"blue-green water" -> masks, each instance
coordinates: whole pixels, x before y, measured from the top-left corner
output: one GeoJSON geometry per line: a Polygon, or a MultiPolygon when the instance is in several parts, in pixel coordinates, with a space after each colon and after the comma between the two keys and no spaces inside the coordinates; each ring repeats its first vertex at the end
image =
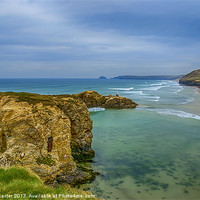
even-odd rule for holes
{"type": "Polygon", "coordinates": [[[132,99],[140,105],[137,109],[123,110],[108,110],[90,113],[94,123],[93,134],[93,142],[92,146],[96,153],[94,160],[93,168],[101,173],[89,187],[98,197],[106,199],[128,199],[132,200],[136,199],[151,200],[161,199],[178,200],[200,200],[200,96],[196,88],[179,86],[177,82],[169,81],[117,80],[75,79],[0,79],[0,91],[22,91],[46,94],[77,93],[86,90],[95,90],[100,93],[105,95],[112,94],[118,94],[132,99]]]}

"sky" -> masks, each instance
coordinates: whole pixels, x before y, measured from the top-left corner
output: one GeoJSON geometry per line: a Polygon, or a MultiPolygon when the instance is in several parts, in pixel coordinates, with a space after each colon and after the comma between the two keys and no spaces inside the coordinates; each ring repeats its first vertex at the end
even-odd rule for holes
{"type": "Polygon", "coordinates": [[[185,74],[200,67],[200,0],[0,0],[0,78],[95,78],[101,76],[113,77],[120,75],[178,75],[185,74]]]}

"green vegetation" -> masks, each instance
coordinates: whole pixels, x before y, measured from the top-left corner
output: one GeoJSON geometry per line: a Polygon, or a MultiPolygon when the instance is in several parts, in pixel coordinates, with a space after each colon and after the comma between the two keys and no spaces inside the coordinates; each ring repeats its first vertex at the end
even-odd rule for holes
{"type": "Polygon", "coordinates": [[[55,161],[53,160],[52,159],[50,154],[49,154],[45,157],[41,157],[37,158],[37,161],[36,159],[37,164],[42,165],[40,164],[45,164],[49,166],[55,166],[55,161]]]}
{"type": "MultiPolygon", "coordinates": [[[[18,92],[0,92],[0,96],[9,96],[16,99],[17,102],[26,102],[34,105],[38,103],[42,103],[43,105],[52,106],[56,104],[55,101],[60,100],[63,98],[69,98],[70,96],[69,102],[74,102],[73,99],[74,98],[75,100],[75,95],[72,96],[67,94],[65,95],[43,95],[32,93],[22,92],[16,93],[18,92]]],[[[78,99],[77,96],[76,99],[78,99]]],[[[9,100],[6,101],[9,102],[9,100]]]]}
{"type": "Polygon", "coordinates": [[[0,95],[3,96],[8,96],[12,97],[17,98],[17,101],[20,102],[28,102],[30,104],[43,103],[45,105],[55,105],[55,104],[51,96],[49,95],[42,95],[31,93],[22,92],[18,93],[12,92],[8,92],[2,93],[1,91],[0,95]]]}
{"type": "Polygon", "coordinates": [[[66,195],[72,195],[77,197],[69,198],[72,199],[79,199],[83,200],[96,199],[91,193],[79,190],[71,187],[67,185],[61,185],[55,188],[48,186],[44,185],[40,179],[34,173],[30,172],[23,168],[11,167],[13,168],[3,169],[5,168],[0,168],[0,195],[1,199],[45,199],[41,197],[43,196],[41,195],[48,195],[46,199],[68,199],[66,195]],[[2,195],[10,195],[10,198],[5,198],[7,197],[2,195]],[[82,196],[84,198],[81,198],[81,194],[82,196]]]}

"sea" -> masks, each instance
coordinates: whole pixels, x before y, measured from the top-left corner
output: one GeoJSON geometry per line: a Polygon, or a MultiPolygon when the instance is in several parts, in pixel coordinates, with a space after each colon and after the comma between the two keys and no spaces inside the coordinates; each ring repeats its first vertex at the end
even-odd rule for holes
{"type": "Polygon", "coordinates": [[[95,108],[90,109],[90,115],[93,121],[93,140],[92,147],[95,152],[95,157],[91,167],[100,173],[93,182],[82,187],[89,190],[100,199],[139,200],[200,200],[200,93],[198,87],[180,86],[177,81],[159,80],[132,80],[110,79],[103,80],[97,79],[0,79],[0,91],[27,92],[43,94],[73,94],[82,92],[86,90],[94,90],[103,95],[116,94],[129,98],[136,102],[139,106],[135,109],[121,109],[123,110],[95,108]]]}

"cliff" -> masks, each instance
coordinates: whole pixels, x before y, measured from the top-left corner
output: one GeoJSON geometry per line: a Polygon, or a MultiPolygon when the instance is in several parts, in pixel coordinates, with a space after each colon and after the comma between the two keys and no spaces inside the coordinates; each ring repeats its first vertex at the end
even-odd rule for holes
{"type": "Polygon", "coordinates": [[[75,184],[86,178],[91,178],[90,175],[78,170],[75,160],[80,154],[80,160],[85,161],[90,160],[94,156],[94,152],[91,148],[92,136],[92,121],[90,118],[88,110],[85,104],[81,99],[73,97],[69,95],[52,96],[24,93],[0,93],[0,166],[22,166],[27,167],[38,174],[42,178],[44,182],[52,182],[56,180],[63,181],[67,181],[71,184],[75,184]]]}
{"type": "Polygon", "coordinates": [[[95,172],[82,166],[78,163],[91,161],[94,153],[91,147],[92,139],[92,121],[89,116],[88,107],[103,106],[107,108],[134,108],[137,104],[126,98],[117,96],[113,96],[105,97],[93,91],[87,91],[76,95],[43,95],[27,93],[11,93],[13,92],[0,93],[0,166],[21,166],[29,168],[40,176],[45,183],[66,182],[72,185],[93,180],[96,174],[95,172]]]}
{"type": "Polygon", "coordinates": [[[200,86],[200,69],[193,71],[190,73],[182,77],[179,81],[180,84],[191,86],[200,86]]]}

